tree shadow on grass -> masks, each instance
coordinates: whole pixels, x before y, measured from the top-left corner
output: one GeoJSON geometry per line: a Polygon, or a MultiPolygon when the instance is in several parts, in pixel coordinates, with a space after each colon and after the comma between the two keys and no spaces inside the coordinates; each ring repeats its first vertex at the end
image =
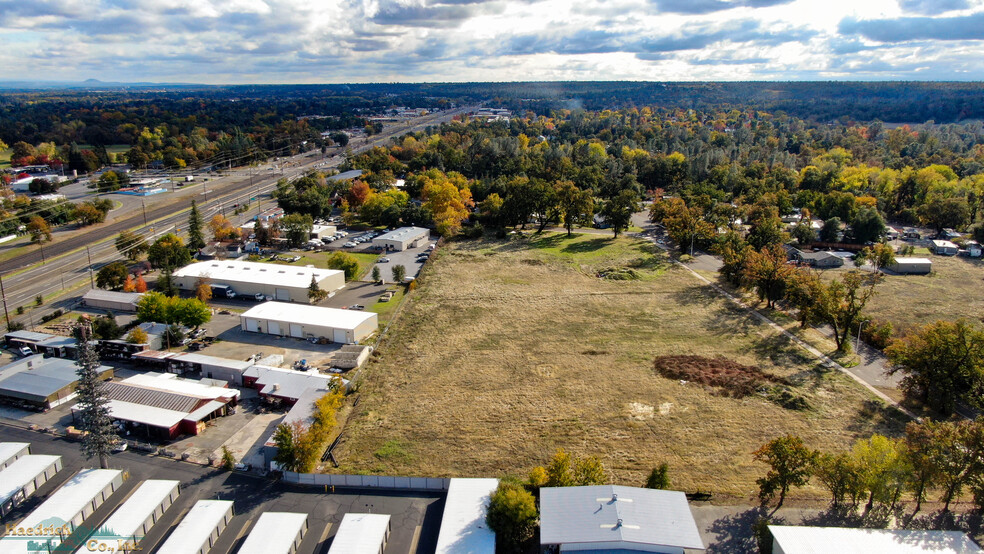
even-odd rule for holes
{"type": "Polygon", "coordinates": [[[691,285],[675,294],[674,297],[680,304],[687,306],[708,306],[716,302],[718,298],[714,292],[701,285],[691,285]]]}
{"type": "Polygon", "coordinates": [[[891,406],[887,406],[879,400],[871,399],[865,399],[861,404],[855,416],[851,417],[847,430],[860,435],[869,435],[876,433],[888,436],[897,436],[904,430],[905,424],[908,420],[906,416],[891,406]]]}
{"type": "MultiPolygon", "coordinates": [[[[596,251],[608,246],[612,243],[612,237],[607,237],[605,238],[594,238],[586,241],[570,243],[563,247],[561,251],[568,254],[576,254],[596,251]]],[[[566,238],[566,234],[562,236],[566,238]]]]}
{"type": "MultiPolygon", "coordinates": [[[[720,554],[753,553],[758,552],[758,546],[754,535],[753,526],[759,518],[765,516],[766,512],[759,507],[755,507],[739,513],[720,518],[711,523],[707,531],[715,535],[715,542],[707,547],[706,554],[720,554]]],[[[783,524],[784,520],[780,518],[772,517],[772,524],[783,524]]]]}

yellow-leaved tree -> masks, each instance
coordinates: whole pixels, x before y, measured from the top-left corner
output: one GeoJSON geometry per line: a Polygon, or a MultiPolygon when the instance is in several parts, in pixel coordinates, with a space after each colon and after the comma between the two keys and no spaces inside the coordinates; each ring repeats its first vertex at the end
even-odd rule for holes
{"type": "Polygon", "coordinates": [[[422,190],[423,206],[431,212],[438,233],[445,237],[453,236],[460,230],[462,222],[467,219],[470,209],[474,204],[469,187],[468,181],[462,174],[455,172],[445,174],[438,170],[430,170],[419,177],[423,184],[422,190]]]}

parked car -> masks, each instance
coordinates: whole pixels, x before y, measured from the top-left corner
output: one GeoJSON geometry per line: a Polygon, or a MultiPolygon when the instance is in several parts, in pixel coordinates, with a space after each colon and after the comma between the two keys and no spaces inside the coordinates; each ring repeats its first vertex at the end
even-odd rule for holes
{"type": "Polygon", "coordinates": [[[113,446],[112,451],[115,453],[123,452],[127,450],[128,446],[127,442],[122,441],[117,443],[113,446]]]}
{"type": "Polygon", "coordinates": [[[349,305],[348,309],[353,310],[364,310],[366,306],[358,304],[355,304],[350,306],[349,305]]]}
{"type": "Polygon", "coordinates": [[[390,262],[390,259],[387,257],[380,257],[377,261],[377,263],[385,263],[390,262]]]}
{"type": "Polygon", "coordinates": [[[358,245],[354,242],[350,241],[344,244],[343,247],[348,248],[353,248],[357,246],[358,245]]]}
{"type": "Polygon", "coordinates": [[[251,470],[252,468],[251,464],[243,463],[236,463],[233,468],[237,471],[242,471],[247,472],[251,470]]]}
{"type": "Polygon", "coordinates": [[[17,348],[17,352],[20,356],[25,357],[31,356],[35,354],[29,347],[24,346],[17,348]]]}

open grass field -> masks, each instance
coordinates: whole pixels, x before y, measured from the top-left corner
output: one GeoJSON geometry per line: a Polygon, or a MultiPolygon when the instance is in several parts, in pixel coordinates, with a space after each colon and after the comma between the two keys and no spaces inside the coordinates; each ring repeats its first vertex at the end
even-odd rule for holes
{"type": "MultiPolygon", "coordinates": [[[[335,454],[341,465],[338,471],[441,476],[480,476],[525,475],[532,467],[546,463],[558,447],[600,457],[616,483],[640,486],[651,468],[663,460],[669,463],[674,489],[744,496],[754,494],[765,466],[752,460],[752,451],[782,433],[800,434],[809,445],[831,451],[847,448],[855,438],[875,433],[900,433],[902,423],[841,374],[820,372],[812,360],[768,327],[760,325],[639,240],[592,235],[549,234],[541,238],[453,243],[437,251],[373,362],[361,388],[361,403],[346,425],[345,436],[335,454]],[[701,386],[658,377],[652,368],[655,355],[720,356],[796,383],[791,390],[809,404],[808,410],[789,410],[758,394],[739,399],[723,397],[701,386]],[[598,272],[614,268],[630,268],[638,279],[620,281],[598,278],[598,272]]],[[[821,495],[815,488],[800,494],[821,495]]]]}
{"type": "Polygon", "coordinates": [[[0,150],[0,169],[6,168],[10,166],[10,161],[12,150],[8,148],[4,150],[0,150]]]}

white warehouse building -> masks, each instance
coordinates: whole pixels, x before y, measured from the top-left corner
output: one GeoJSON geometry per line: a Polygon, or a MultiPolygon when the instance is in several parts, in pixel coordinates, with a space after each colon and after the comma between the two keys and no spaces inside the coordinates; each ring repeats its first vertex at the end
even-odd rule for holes
{"type": "Polygon", "coordinates": [[[402,227],[374,238],[372,242],[373,246],[378,247],[386,251],[401,251],[416,247],[421,246],[429,240],[430,233],[429,229],[416,227],[402,227]]]}
{"type": "Polygon", "coordinates": [[[277,264],[240,261],[229,261],[216,260],[193,263],[174,272],[173,279],[176,286],[183,290],[194,291],[198,280],[205,277],[210,285],[225,285],[231,287],[237,295],[252,296],[259,293],[284,302],[298,302],[309,303],[308,292],[313,277],[322,290],[333,293],[345,286],[344,271],[306,267],[299,267],[277,264]]]}
{"type": "Polygon", "coordinates": [[[373,334],[378,326],[377,314],[370,312],[298,305],[281,302],[264,302],[240,315],[242,330],[298,338],[324,337],[336,343],[349,344],[358,343],[373,334]]]}

